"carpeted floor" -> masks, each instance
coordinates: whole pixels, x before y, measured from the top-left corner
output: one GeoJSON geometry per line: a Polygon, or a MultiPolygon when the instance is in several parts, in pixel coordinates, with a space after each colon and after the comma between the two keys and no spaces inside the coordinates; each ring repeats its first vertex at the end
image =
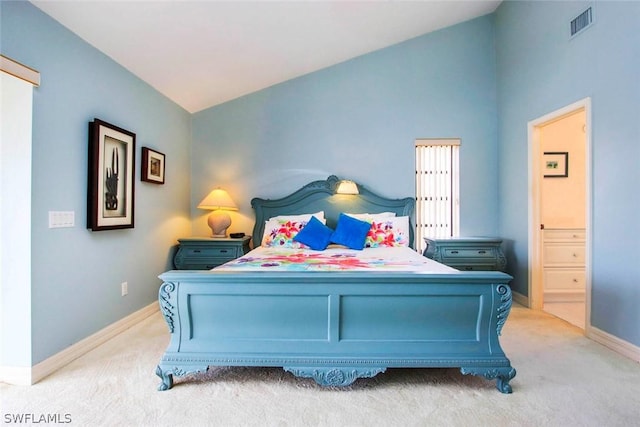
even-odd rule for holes
{"type": "Polygon", "coordinates": [[[215,368],[202,375],[176,379],[174,388],[163,393],[156,390],[160,380],[153,372],[168,342],[167,328],[160,314],[156,314],[31,387],[0,385],[2,423],[26,425],[24,415],[40,421],[31,425],[45,425],[42,416],[55,420],[81,426],[529,426],[640,426],[640,365],[582,336],[581,330],[548,314],[515,306],[505,327],[500,342],[518,373],[512,381],[513,395],[500,394],[495,387],[495,382],[472,376],[462,376],[458,369],[392,369],[371,379],[361,379],[346,389],[322,388],[309,379],[298,379],[278,368],[215,368]]]}

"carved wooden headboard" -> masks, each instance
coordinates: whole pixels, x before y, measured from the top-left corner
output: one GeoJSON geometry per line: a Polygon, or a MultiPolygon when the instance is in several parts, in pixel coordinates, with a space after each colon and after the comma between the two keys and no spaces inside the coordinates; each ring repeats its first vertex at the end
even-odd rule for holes
{"type": "Polygon", "coordinates": [[[335,228],[340,212],[357,213],[368,213],[395,212],[397,216],[410,216],[410,246],[413,247],[414,233],[411,217],[415,204],[414,198],[391,199],[380,196],[370,191],[364,186],[357,184],[359,194],[355,195],[345,194],[337,194],[336,190],[341,180],[332,174],[325,180],[313,181],[291,194],[279,199],[268,199],[256,198],[252,199],[251,204],[255,211],[256,221],[252,236],[254,247],[259,246],[263,237],[265,222],[270,218],[280,215],[292,215],[305,214],[324,211],[328,227],[335,228]]]}

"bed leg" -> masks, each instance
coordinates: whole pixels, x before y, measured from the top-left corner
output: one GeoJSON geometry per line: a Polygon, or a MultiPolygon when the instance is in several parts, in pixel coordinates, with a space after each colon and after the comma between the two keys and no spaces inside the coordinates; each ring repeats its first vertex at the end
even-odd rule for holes
{"type": "Polygon", "coordinates": [[[500,375],[496,377],[496,386],[500,392],[507,394],[512,393],[512,388],[509,382],[515,375],[516,373],[515,369],[512,368],[506,375],[500,375]]]}
{"type": "Polygon", "coordinates": [[[157,387],[159,391],[164,391],[169,389],[172,388],[173,384],[173,375],[169,372],[163,371],[161,367],[158,365],[155,372],[157,376],[159,376],[162,380],[161,384],[157,387]]]}
{"type": "Polygon", "coordinates": [[[499,391],[506,394],[512,393],[512,387],[508,382],[516,376],[516,370],[511,367],[490,368],[474,367],[461,367],[460,370],[463,375],[471,374],[485,377],[487,380],[496,379],[496,386],[499,391]]]}

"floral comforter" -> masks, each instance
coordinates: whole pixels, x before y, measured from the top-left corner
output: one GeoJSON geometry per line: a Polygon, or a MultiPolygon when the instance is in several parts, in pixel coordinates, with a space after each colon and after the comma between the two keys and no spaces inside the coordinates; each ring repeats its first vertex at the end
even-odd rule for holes
{"type": "Polygon", "coordinates": [[[305,249],[259,247],[239,258],[215,268],[215,270],[234,271],[265,271],[269,270],[282,271],[397,271],[416,272],[455,273],[457,270],[427,258],[407,247],[393,247],[369,248],[362,250],[355,250],[336,247],[320,251],[305,249]]]}

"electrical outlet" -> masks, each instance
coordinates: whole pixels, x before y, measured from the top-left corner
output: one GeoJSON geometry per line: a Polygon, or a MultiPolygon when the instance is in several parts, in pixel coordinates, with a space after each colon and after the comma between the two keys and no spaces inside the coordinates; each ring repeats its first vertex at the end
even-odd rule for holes
{"type": "Polygon", "coordinates": [[[128,293],[128,282],[122,282],[121,285],[121,294],[122,296],[126,296],[128,293]]]}

